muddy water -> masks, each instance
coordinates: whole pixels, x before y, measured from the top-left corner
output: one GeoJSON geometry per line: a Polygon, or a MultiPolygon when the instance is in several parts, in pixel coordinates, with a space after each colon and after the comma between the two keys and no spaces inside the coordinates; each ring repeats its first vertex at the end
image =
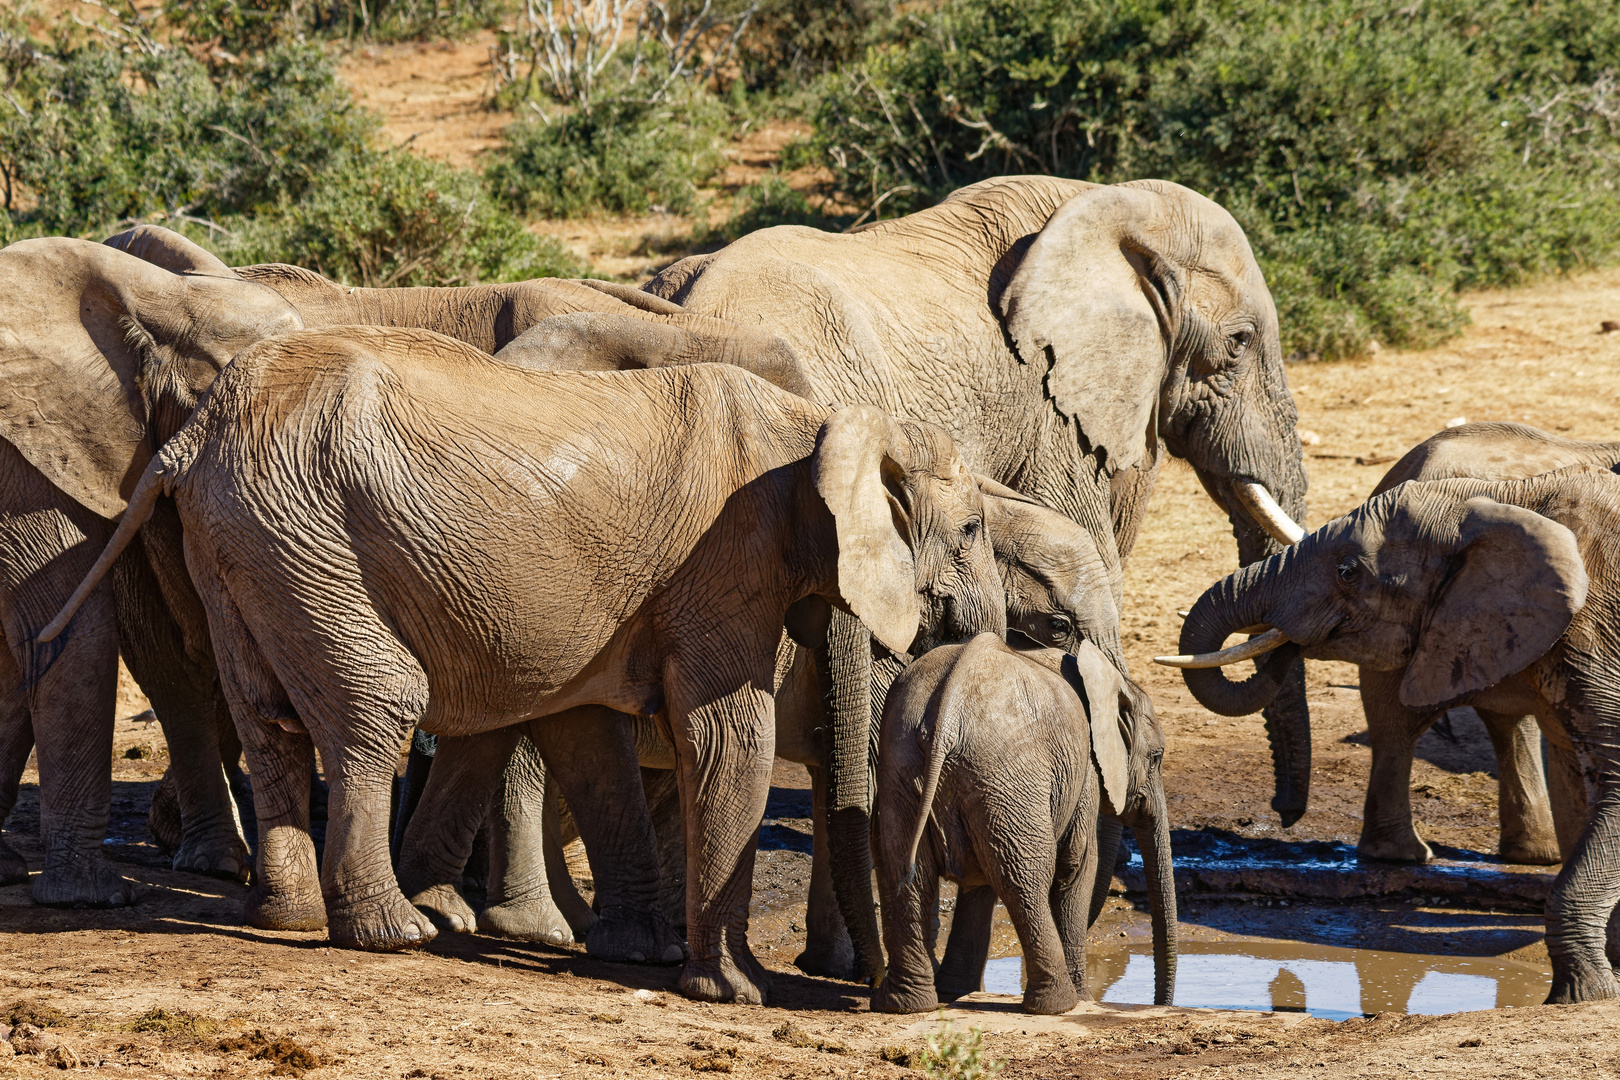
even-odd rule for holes
{"type": "MultiPolygon", "coordinates": [[[[1330,1019],[1394,1012],[1436,1014],[1542,1004],[1550,985],[1550,975],[1531,965],[1496,958],[1428,955],[1335,947],[1293,942],[1184,942],[1177,967],[1176,1006],[1303,1012],[1330,1019]]],[[[1153,990],[1153,960],[1146,946],[1090,951],[1088,970],[1094,997],[1106,1003],[1150,1004],[1153,990]]],[[[987,993],[1021,994],[1021,959],[1015,956],[990,960],[983,985],[987,993]]]]}

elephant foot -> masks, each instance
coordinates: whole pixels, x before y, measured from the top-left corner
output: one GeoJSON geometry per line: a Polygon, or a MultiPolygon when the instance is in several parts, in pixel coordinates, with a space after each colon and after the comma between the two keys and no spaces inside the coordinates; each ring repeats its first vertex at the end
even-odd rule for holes
{"type": "Polygon", "coordinates": [[[601,914],[587,933],[585,942],[587,954],[598,959],[615,962],[666,964],[680,963],[688,957],[685,945],[675,934],[660,913],[608,913],[601,914]]]}
{"type": "Polygon", "coordinates": [[[938,999],[942,1001],[953,1001],[959,998],[979,991],[983,979],[960,976],[951,977],[942,969],[935,979],[935,989],[938,999]]]}
{"type": "Polygon", "coordinates": [[[771,978],[744,943],[722,951],[718,957],[689,960],[681,973],[678,986],[685,996],[694,1000],[763,1005],[768,1002],[771,978]]]}
{"type": "Polygon", "coordinates": [[[891,974],[873,991],[870,1008],[874,1012],[897,1013],[915,1013],[932,1011],[939,1006],[939,996],[932,983],[919,983],[903,986],[891,974]]]}
{"type": "Polygon", "coordinates": [[[1404,833],[1370,834],[1364,832],[1357,846],[1357,852],[1360,857],[1398,862],[1423,863],[1430,861],[1432,852],[1428,845],[1416,834],[1415,830],[1408,829],[1404,833]]]}
{"type": "Polygon", "coordinates": [[[134,904],[136,896],[136,884],[116,873],[98,851],[92,855],[66,859],[47,858],[44,870],[32,883],[31,894],[35,903],[46,906],[68,907],[115,908],[134,904]]]}
{"type": "Polygon", "coordinates": [[[1543,1004],[1568,1004],[1620,997],[1620,982],[1607,962],[1595,963],[1572,963],[1555,959],[1551,991],[1543,1004]]]}
{"type": "Polygon", "coordinates": [[[1527,837],[1510,839],[1504,836],[1499,844],[1499,853],[1503,860],[1509,863],[1524,865],[1558,865],[1562,860],[1556,838],[1527,837]]]}
{"type": "Polygon", "coordinates": [[[27,865],[24,858],[2,839],[0,839],[0,886],[19,884],[27,881],[29,876],[27,865]]]}
{"type": "Polygon", "coordinates": [[[1041,1015],[1055,1015],[1065,1013],[1074,1008],[1079,1002],[1080,997],[1067,977],[1042,987],[1028,986],[1023,997],[1022,1006],[1027,1013],[1041,1015]]]}
{"type": "Polygon", "coordinates": [[[266,888],[261,879],[255,882],[244,903],[244,919],[247,924],[260,929],[286,931],[308,931],[322,929],[328,924],[325,906],[318,891],[306,890],[295,892],[273,892],[266,888]]]}
{"type": "Polygon", "coordinates": [[[536,899],[507,901],[485,909],[478,919],[478,930],[490,935],[563,947],[575,941],[573,931],[548,895],[543,895],[536,899]]]}
{"type": "Polygon", "coordinates": [[[245,884],[249,878],[250,858],[246,846],[232,828],[226,829],[212,829],[184,839],[173,856],[172,867],[178,871],[191,872],[245,884]]]}
{"type": "Polygon", "coordinates": [[[478,925],[478,919],[472,908],[453,886],[446,884],[439,884],[420,891],[410,898],[410,903],[429,919],[438,930],[456,933],[473,933],[478,925]]]}
{"type": "Polygon", "coordinates": [[[427,916],[420,912],[393,886],[373,896],[358,900],[332,903],[328,909],[328,934],[331,944],[338,947],[377,952],[396,952],[419,948],[436,938],[437,931],[427,916]]]}
{"type": "Polygon", "coordinates": [[[177,787],[172,765],[164,774],[153,794],[148,814],[147,825],[149,834],[164,854],[176,852],[183,846],[184,832],[177,787]]]}
{"type": "Polygon", "coordinates": [[[847,937],[830,939],[817,935],[811,935],[806,943],[806,948],[793,961],[794,966],[809,975],[854,982],[866,982],[871,974],[862,970],[852,944],[847,937]]]}

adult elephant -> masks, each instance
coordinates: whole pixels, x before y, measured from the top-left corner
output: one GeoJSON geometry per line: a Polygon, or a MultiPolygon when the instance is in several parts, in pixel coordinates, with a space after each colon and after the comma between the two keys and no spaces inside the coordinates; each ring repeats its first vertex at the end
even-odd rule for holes
{"type": "MultiPolygon", "coordinates": [[[[22,241],[0,250],[0,624],[8,647],[0,657],[0,821],[11,812],[30,748],[38,748],[44,868],[32,885],[33,899],[44,904],[117,906],[130,902],[134,888],[107,864],[102,846],[109,814],[111,741],[117,664],[120,648],[158,709],[181,782],[177,794],[187,823],[173,860],[177,868],[244,877],[247,854],[231,812],[224,771],[205,616],[185,577],[174,507],[162,506],[106,584],[89,599],[78,633],[57,654],[35,650],[34,636],[91,565],[154,450],[185,422],[203,391],[235,352],[264,337],[298,329],[298,313],[274,290],[241,279],[177,273],[107,246],[71,238],[22,241]]],[[[14,850],[0,842],[0,881],[26,881],[28,869],[14,850]]]]}
{"type": "MultiPolygon", "coordinates": [[[[1134,543],[1164,449],[1191,462],[1206,490],[1229,513],[1243,563],[1265,557],[1299,536],[1307,488],[1272,300],[1241,228],[1224,209],[1180,185],[1150,180],[1111,186],[1027,175],[990,180],[962,189],[936,207],[847,236],[787,225],[750,234],[716,253],[681,259],[644,287],[689,309],[781,335],[797,353],[817,401],[872,403],[898,416],[929,420],[948,430],[973,470],[1039,499],[1088,529],[1106,559],[1116,602],[1122,593],[1120,562],[1134,543]]],[[[871,903],[867,813],[871,678],[868,641],[850,620],[836,619],[828,643],[834,677],[829,832],[838,850],[833,866],[839,902],[869,976],[881,964],[871,903]]],[[[1309,730],[1301,664],[1289,661],[1271,672],[1288,690],[1266,713],[1278,778],[1274,806],[1289,825],[1303,812],[1309,777],[1309,730]]]]}
{"type": "MultiPolygon", "coordinates": [[[[1572,852],[1585,816],[1585,791],[1568,756],[1553,748],[1544,780],[1539,732],[1534,718],[1518,710],[1494,711],[1481,705],[1475,707],[1489,734],[1498,764],[1501,856],[1515,863],[1555,864],[1572,852]]],[[[1408,481],[1465,478],[1494,481],[1520,479],[1584,463],[1610,468],[1620,462],[1620,444],[1568,440],[1516,422],[1469,423],[1437,433],[1405,454],[1376,485],[1373,498],[1408,481]]],[[[1401,671],[1383,671],[1363,665],[1358,679],[1373,758],[1357,852],[1373,858],[1425,862],[1432,854],[1412,823],[1410,772],[1417,740],[1443,713],[1409,709],[1400,699],[1401,671]]],[[[1220,674],[1189,672],[1188,683],[1196,695],[1220,674]]]]}
{"type": "Polygon", "coordinates": [[[1312,533],[1296,547],[1230,575],[1209,588],[1189,612],[1181,638],[1183,656],[1159,658],[1194,675],[1271,649],[1354,663],[1390,675],[1399,706],[1423,716],[1466,704],[1509,715],[1531,712],[1554,747],[1576,758],[1595,799],[1546,903],[1547,945],[1554,972],[1548,1004],[1620,996],[1613,963],[1620,960],[1620,923],[1613,918],[1620,891],[1620,716],[1620,640],[1613,613],[1620,608],[1620,477],[1598,466],[1577,465],[1521,480],[1492,482],[1462,479],[1405,482],[1312,533]],[[1220,648],[1229,635],[1265,629],[1258,637],[1227,649],[1220,648]]]}

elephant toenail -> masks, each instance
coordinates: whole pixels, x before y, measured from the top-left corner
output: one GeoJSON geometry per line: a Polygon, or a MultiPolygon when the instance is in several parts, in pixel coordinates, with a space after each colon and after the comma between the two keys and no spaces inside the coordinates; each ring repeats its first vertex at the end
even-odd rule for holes
{"type": "Polygon", "coordinates": [[[672,944],[666,948],[662,956],[662,960],[667,963],[675,962],[684,959],[685,950],[680,944],[672,944]]]}
{"type": "Polygon", "coordinates": [[[631,962],[640,963],[645,962],[645,955],[639,951],[630,953],[628,958],[631,962]]]}

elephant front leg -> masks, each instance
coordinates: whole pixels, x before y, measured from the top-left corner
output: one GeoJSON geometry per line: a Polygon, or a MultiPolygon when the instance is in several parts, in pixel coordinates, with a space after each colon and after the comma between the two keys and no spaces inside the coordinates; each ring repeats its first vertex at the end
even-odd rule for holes
{"type": "Polygon", "coordinates": [[[804,951],[793,961],[795,966],[808,974],[854,981],[857,975],[855,951],[834,890],[831,849],[827,825],[827,770],[818,766],[807,766],[811,778],[813,835],[812,868],[805,915],[806,943],[804,951]]]}
{"type": "Polygon", "coordinates": [[[993,929],[994,910],[997,900],[994,889],[987,884],[973,887],[959,887],[944,956],[935,979],[939,999],[949,1001],[979,991],[982,986],[993,929]]]}
{"type": "Polygon", "coordinates": [[[597,917],[586,934],[587,953],[602,959],[640,963],[677,963],[686,953],[661,909],[658,847],[642,785],[630,716],[599,706],[586,706],[531,722],[529,733],[567,802],[583,840],[595,887],[597,917]]]}
{"type": "Polygon", "coordinates": [[[1553,969],[1552,986],[1546,1004],[1560,1004],[1620,997],[1620,988],[1609,951],[1608,928],[1620,896],[1620,781],[1605,781],[1574,851],[1555,880],[1546,908],[1547,946],[1553,969]]]}
{"type": "MultiPolygon", "coordinates": [[[[735,689],[700,703],[687,696],[678,679],[666,677],[686,832],[688,941],[691,954],[679,981],[683,993],[695,999],[765,1004],[771,979],[749,949],[747,938],[748,913],[758,835],[768,796],[775,744],[770,662],[765,662],[762,677],[743,681],[735,689]]],[[[712,656],[700,661],[712,665],[712,656]]],[[[708,679],[723,677],[714,671],[708,679]]]]}
{"type": "Polygon", "coordinates": [[[1554,865],[1561,859],[1541,756],[1541,734],[1535,718],[1497,713],[1475,707],[1487,730],[1497,759],[1499,783],[1500,854],[1507,862],[1532,865],[1554,865]]]}
{"type": "Polygon", "coordinates": [[[1372,753],[1372,765],[1364,807],[1362,831],[1357,850],[1362,857],[1409,862],[1427,862],[1433,854],[1414,828],[1411,804],[1411,771],[1416,742],[1430,718],[1406,708],[1399,701],[1399,687],[1404,671],[1374,671],[1363,667],[1360,676],[1360,689],[1372,753]]]}
{"type": "Polygon", "coordinates": [[[45,866],[30,888],[36,903],[55,906],[120,907],[134,902],[135,886],[110,867],[102,850],[110,813],[113,719],[117,672],[117,645],[114,616],[106,585],[80,610],[64,650],[29,692],[40,782],[40,830],[45,866]]]}
{"type": "Polygon", "coordinates": [[[440,929],[455,932],[472,932],[478,924],[477,917],[460,892],[459,886],[480,829],[485,823],[504,768],[508,765],[521,733],[513,727],[469,736],[444,736],[436,739],[436,750],[419,793],[414,786],[405,795],[417,794],[416,804],[404,825],[396,874],[400,891],[440,929]]]}

